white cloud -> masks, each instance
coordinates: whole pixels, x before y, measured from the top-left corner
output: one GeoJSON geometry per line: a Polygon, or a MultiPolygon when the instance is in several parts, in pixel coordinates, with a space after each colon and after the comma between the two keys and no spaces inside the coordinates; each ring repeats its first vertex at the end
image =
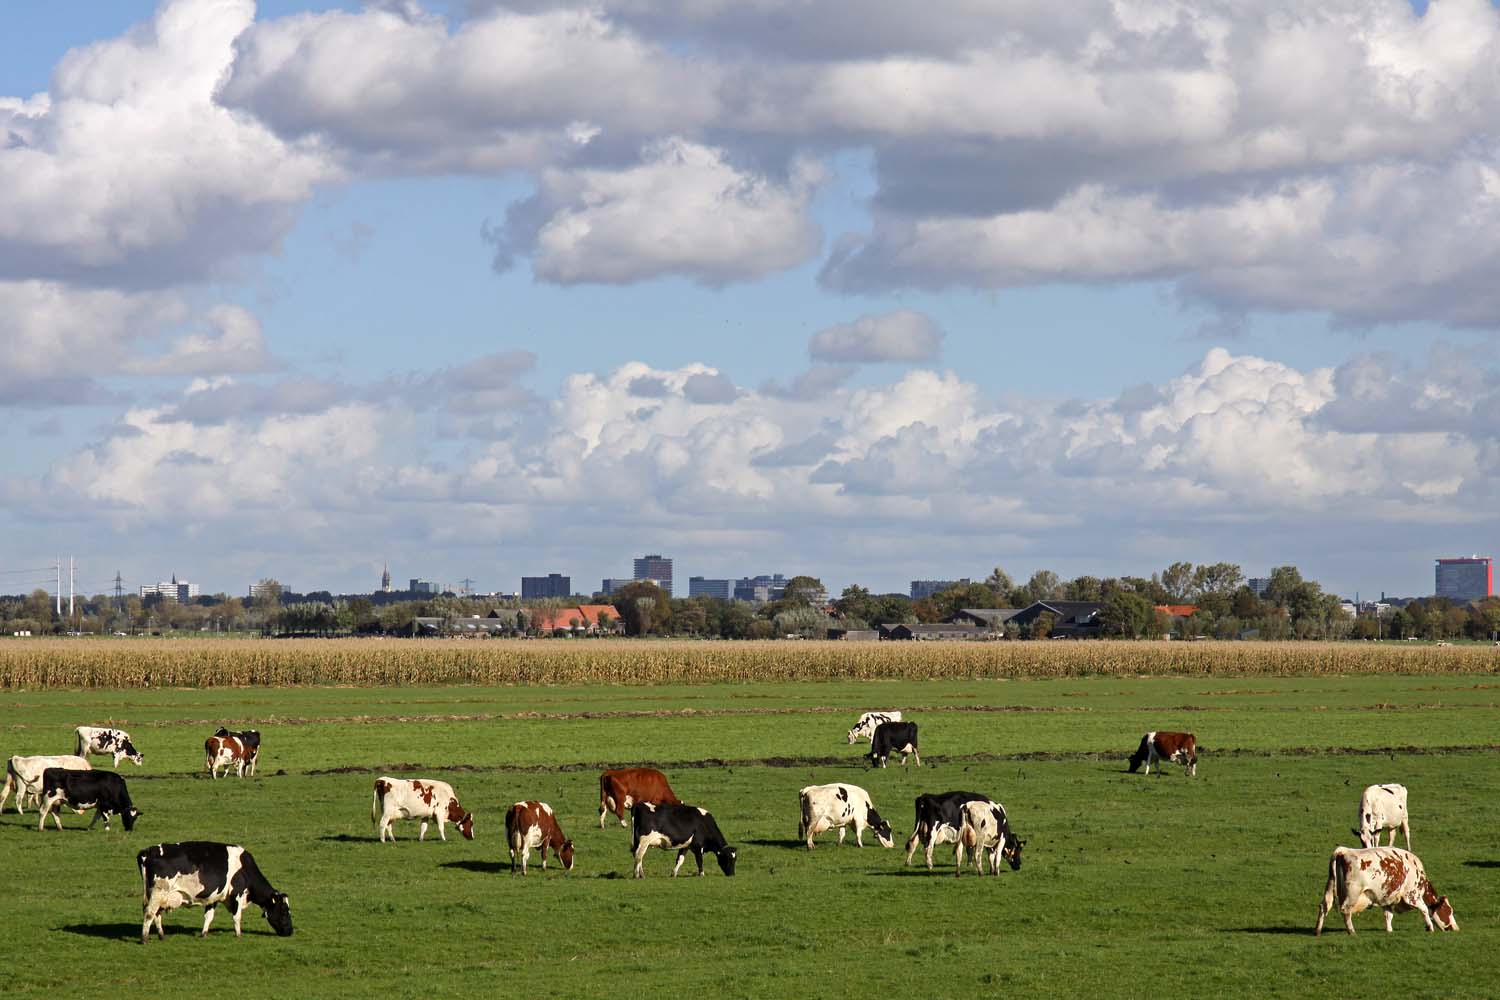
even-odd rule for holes
{"type": "Polygon", "coordinates": [[[683,275],[712,286],[752,278],[793,267],[815,254],[821,243],[820,230],[807,214],[808,204],[823,176],[812,162],[800,161],[784,184],[735,167],[720,150],[673,137],[647,147],[639,164],[620,170],[591,169],[542,171],[538,196],[510,221],[496,264],[505,266],[514,252],[530,252],[534,271],[543,280],[566,284],[587,282],[626,283],[668,275],[683,275]],[[534,216],[542,220],[532,232],[516,223],[518,216],[534,216]]]}
{"type": "Polygon", "coordinates": [[[863,316],[853,322],[829,327],[813,335],[809,342],[809,354],[814,361],[840,363],[899,362],[920,363],[936,361],[941,348],[943,333],[929,317],[915,310],[903,309],[879,315],[863,316]]]}
{"type": "Polygon", "coordinates": [[[174,340],[163,355],[133,360],[124,367],[131,374],[159,375],[205,375],[265,372],[278,366],[266,345],[259,323],[253,314],[238,306],[221,305],[212,309],[206,318],[210,329],[204,332],[186,334],[174,340]]]}
{"type": "Polygon", "coordinates": [[[49,93],[24,101],[0,101],[0,190],[0,276],[130,285],[164,285],[221,274],[240,257],[273,249],[317,183],[337,176],[315,149],[288,144],[252,118],[217,105],[212,95],[231,62],[233,40],[254,17],[251,0],[166,0],[151,20],[124,36],[70,51],[56,68],[49,93]]]}

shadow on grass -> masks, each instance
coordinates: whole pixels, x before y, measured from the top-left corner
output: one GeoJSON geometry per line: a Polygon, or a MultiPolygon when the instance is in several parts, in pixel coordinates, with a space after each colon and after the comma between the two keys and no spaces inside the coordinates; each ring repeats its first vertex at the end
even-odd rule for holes
{"type": "Polygon", "coordinates": [[[946,868],[938,867],[929,872],[925,867],[913,868],[903,868],[895,870],[870,872],[866,874],[872,877],[954,877],[951,865],[946,868]]]}
{"type": "Polygon", "coordinates": [[[1500,860],[1467,860],[1462,863],[1467,867],[1490,869],[1495,869],[1500,868],[1500,860]]]}
{"type": "Polygon", "coordinates": [[[789,850],[798,850],[806,853],[806,842],[793,839],[747,839],[742,843],[762,847],[768,847],[789,850]]]}
{"type": "Polygon", "coordinates": [[[1291,935],[1312,936],[1312,927],[1297,925],[1268,925],[1251,927],[1229,928],[1222,932],[1227,933],[1269,935],[1291,935]]]}
{"type": "Polygon", "coordinates": [[[139,921],[132,923],[127,922],[81,923],[64,925],[55,929],[68,933],[110,940],[139,941],[141,926],[139,921]]]}
{"type": "Polygon", "coordinates": [[[508,874],[511,870],[511,861],[459,860],[442,863],[439,867],[479,873],[491,874],[504,873],[508,874]]]}
{"type": "Polygon", "coordinates": [[[363,836],[352,835],[346,834],[328,835],[319,837],[318,840],[324,842],[349,843],[378,843],[378,839],[375,835],[363,836]]]}

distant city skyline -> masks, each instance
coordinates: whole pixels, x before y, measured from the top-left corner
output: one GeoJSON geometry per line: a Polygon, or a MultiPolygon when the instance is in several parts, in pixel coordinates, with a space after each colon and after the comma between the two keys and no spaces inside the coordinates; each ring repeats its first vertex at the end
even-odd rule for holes
{"type": "Polygon", "coordinates": [[[79,589],[101,594],[180,576],[230,595],[267,576],[299,591],[370,592],[382,574],[511,592],[525,575],[562,571],[584,592],[649,551],[673,557],[675,581],[781,572],[900,594],[915,580],[988,576],[1149,574],[1177,561],[1234,563],[1258,578],[1287,563],[1340,594],[1428,593],[1434,557],[1500,548],[1500,292],[1500,154],[1500,10],[1490,1],[1299,4],[762,4],[519,3],[326,0],[0,4],[0,591],[58,586],[51,560],[75,556],[79,589]]]}

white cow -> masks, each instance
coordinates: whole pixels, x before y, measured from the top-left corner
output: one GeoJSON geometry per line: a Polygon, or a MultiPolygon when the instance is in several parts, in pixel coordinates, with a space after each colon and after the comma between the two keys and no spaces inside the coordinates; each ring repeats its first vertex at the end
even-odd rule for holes
{"type": "Polygon", "coordinates": [[[1404,834],[1406,849],[1411,849],[1407,807],[1408,795],[1406,787],[1399,784],[1370,785],[1363,792],[1359,809],[1358,826],[1352,831],[1365,848],[1379,846],[1380,832],[1390,830],[1389,846],[1393,846],[1398,828],[1404,834]]]}
{"type": "Polygon", "coordinates": [[[97,755],[112,756],[117,769],[122,759],[129,759],[139,767],[143,764],[143,756],[134,746],[128,733],[120,729],[80,726],[75,730],[76,740],[75,752],[77,756],[97,755]]]}
{"type": "Polygon", "coordinates": [[[1459,927],[1448,898],[1437,894],[1427,878],[1421,861],[1413,853],[1393,847],[1349,848],[1340,846],[1334,850],[1329,863],[1329,876],[1315,928],[1315,936],[1321,934],[1326,916],[1337,904],[1349,934],[1354,935],[1353,915],[1370,906],[1383,907],[1387,934],[1391,932],[1394,912],[1415,909],[1421,914],[1429,932],[1434,931],[1434,921],[1441,929],[1458,931],[1459,927]]]}
{"type": "Polygon", "coordinates": [[[27,798],[32,798],[40,805],[43,772],[46,768],[55,767],[88,770],[92,769],[90,763],[81,756],[62,755],[58,756],[12,756],[7,763],[5,784],[0,793],[0,811],[14,789],[16,796],[16,813],[24,814],[23,804],[27,798]]]}
{"type": "Polygon", "coordinates": [[[421,821],[419,841],[424,839],[430,821],[436,821],[441,839],[446,841],[445,822],[455,822],[465,839],[473,839],[473,817],[459,803],[453,788],[445,782],[428,779],[403,779],[382,776],[375,781],[372,805],[372,820],[377,822],[380,842],[384,842],[388,834],[394,842],[393,821],[397,819],[417,819],[421,821]]]}
{"type": "Polygon", "coordinates": [[[868,793],[860,787],[848,784],[835,783],[801,788],[799,795],[800,819],[798,839],[805,841],[809,850],[814,849],[814,838],[819,834],[837,826],[839,847],[844,841],[848,826],[852,824],[855,828],[857,846],[862,847],[862,834],[869,827],[883,847],[890,848],[894,846],[890,824],[881,817],[874,807],[868,793]]]}
{"type": "Polygon", "coordinates": [[[902,722],[902,713],[898,711],[869,711],[862,714],[857,721],[854,727],[850,729],[847,735],[849,745],[853,744],[860,739],[872,740],[875,729],[883,722],[902,722]]]}
{"type": "Polygon", "coordinates": [[[988,860],[992,875],[998,875],[1000,862],[1003,857],[1015,871],[1021,867],[1021,851],[1024,844],[1009,828],[1006,811],[1001,804],[982,800],[974,800],[963,804],[961,825],[956,846],[956,875],[961,875],[966,848],[973,852],[975,870],[984,875],[984,862],[988,860]]]}

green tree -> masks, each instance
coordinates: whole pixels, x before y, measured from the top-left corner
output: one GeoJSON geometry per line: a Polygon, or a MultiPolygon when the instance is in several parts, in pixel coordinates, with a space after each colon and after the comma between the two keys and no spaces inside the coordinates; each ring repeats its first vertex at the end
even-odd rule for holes
{"type": "Polygon", "coordinates": [[[1122,590],[1113,594],[1105,601],[1100,613],[1100,620],[1106,634],[1130,638],[1138,638],[1146,632],[1151,623],[1154,607],[1145,597],[1138,593],[1122,590]]]}
{"type": "Polygon", "coordinates": [[[672,617],[672,611],[669,598],[656,584],[648,580],[630,582],[612,594],[611,602],[620,614],[628,635],[635,636],[666,632],[672,617]]]}
{"type": "Polygon", "coordinates": [[[866,622],[873,621],[879,610],[878,599],[866,589],[857,585],[851,585],[846,587],[839,598],[833,602],[836,611],[843,619],[858,619],[866,622]]]}
{"type": "Polygon", "coordinates": [[[809,606],[826,600],[827,591],[818,578],[799,574],[787,581],[781,601],[791,605],[809,606]]]}
{"type": "Polygon", "coordinates": [[[1168,599],[1160,603],[1175,604],[1187,603],[1193,590],[1195,571],[1192,563],[1180,561],[1172,564],[1161,573],[1160,583],[1166,594],[1168,599]]]}
{"type": "Polygon", "coordinates": [[[1033,573],[1025,588],[1029,602],[1046,601],[1062,599],[1063,592],[1060,579],[1056,573],[1049,570],[1042,569],[1033,573]]]}
{"type": "Polygon", "coordinates": [[[1075,578],[1065,585],[1064,599],[1072,601],[1080,601],[1095,602],[1104,600],[1103,581],[1095,577],[1086,575],[1075,578]]]}

